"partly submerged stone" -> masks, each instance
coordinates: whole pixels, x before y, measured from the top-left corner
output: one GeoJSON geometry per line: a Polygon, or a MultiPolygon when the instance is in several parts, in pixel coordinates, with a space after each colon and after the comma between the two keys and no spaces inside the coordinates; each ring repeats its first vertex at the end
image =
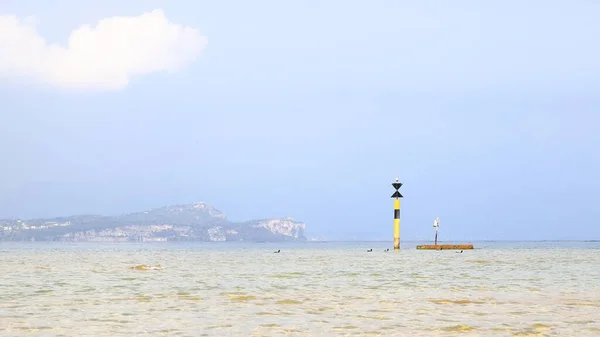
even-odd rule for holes
{"type": "Polygon", "coordinates": [[[155,265],[157,266],[153,266],[142,264],[129,268],[136,270],[162,270],[162,268],[160,264],[155,265]]]}

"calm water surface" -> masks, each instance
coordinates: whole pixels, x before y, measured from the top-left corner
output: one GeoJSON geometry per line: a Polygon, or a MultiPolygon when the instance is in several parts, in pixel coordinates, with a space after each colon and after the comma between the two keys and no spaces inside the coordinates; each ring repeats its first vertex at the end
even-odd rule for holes
{"type": "Polygon", "coordinates": [[[336,336],[600,336],[600,242],[476,243],[477,249],[460,254],[453,251],[416,251],[415,244],[404,243],[401,252],[384,252],[390,243],[365,243],[245,244],[100,244],[0,243],[0,336],[336,336]],[[131,267],[146,265],[152,268],[143,270],[131,267]]]}

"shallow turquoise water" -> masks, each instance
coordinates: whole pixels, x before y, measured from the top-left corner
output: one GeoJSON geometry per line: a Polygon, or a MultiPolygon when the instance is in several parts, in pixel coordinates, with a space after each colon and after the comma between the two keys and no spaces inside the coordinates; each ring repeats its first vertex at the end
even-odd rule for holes
{"type": "Polygon", "coordinates": [[[403,242],[401,252],[384,252],[390,242],[311,243],[274,244],[198,243],[88,244],[46,243],[0,243],[0,336],[376,336],[599,336],[600,329],[600,242],[475,242],[477,249],[459,254],[453,251],[416,251],[417,242],[403,242]],[[140,265],[151,266],[145,270],[131,269],[140,265]],[[275,249],[281,249],[281,254],[272,254],[275,249]]]}

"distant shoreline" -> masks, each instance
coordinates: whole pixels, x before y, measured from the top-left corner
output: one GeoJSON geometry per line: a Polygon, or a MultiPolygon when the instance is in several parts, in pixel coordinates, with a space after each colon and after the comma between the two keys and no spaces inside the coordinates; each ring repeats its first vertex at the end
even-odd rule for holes
{"type": "MultiPolygon", "coordinates": [[[[134,244],[138,245],[149,244],[228,244],[236,245],[255,244],[284,245],[297,245],[325,243],[391,243],[393,240],[316,240],[294,241],[199,241],[195,241],[191,240],[187,241],[179,241],[175,240],[171,241],[55,241],[41,240],[37,241],[25,240],[8,240],[4,241],[0,240],[0,247],[6,243],[26,243],[41,244],[45,243],[68,244],[110,244],[114,245],[125,244],[134,244]]],[[[559,240],[468,240],[469,242],[478,243],[545,243],[560,242],[591,243],[600,243],[600,239],[582,240],[559,240]]],[[[407,240],[400,243],[428,243],[428,240],[407,240]]],[[[438,243],[454,243],[462,240],[449,240],[447,241],[438,241],[438,243]]]]}

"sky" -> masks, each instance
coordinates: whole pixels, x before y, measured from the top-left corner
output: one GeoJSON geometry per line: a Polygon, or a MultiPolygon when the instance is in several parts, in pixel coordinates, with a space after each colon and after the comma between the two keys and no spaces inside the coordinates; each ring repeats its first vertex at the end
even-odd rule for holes
{"type": "Polygon", "coordinates": [[[600,178],[600,1],[474,1],[339,1],[192,1],[175,0],[89,1],[57,0],[51,3],[31,0],[1,0],[0,11],[0,218],[30,218],[82,214],[121,214],[166,205],[206,201],[235,221],[290,216],[306,223],[307,236],[341,240],[393,240],[393,181],[397,176],[402,183],[401,240],[432,240],[434,218],[440,216],[440,240],[573,240],[600,239],[598,196],[600,178]]]}

